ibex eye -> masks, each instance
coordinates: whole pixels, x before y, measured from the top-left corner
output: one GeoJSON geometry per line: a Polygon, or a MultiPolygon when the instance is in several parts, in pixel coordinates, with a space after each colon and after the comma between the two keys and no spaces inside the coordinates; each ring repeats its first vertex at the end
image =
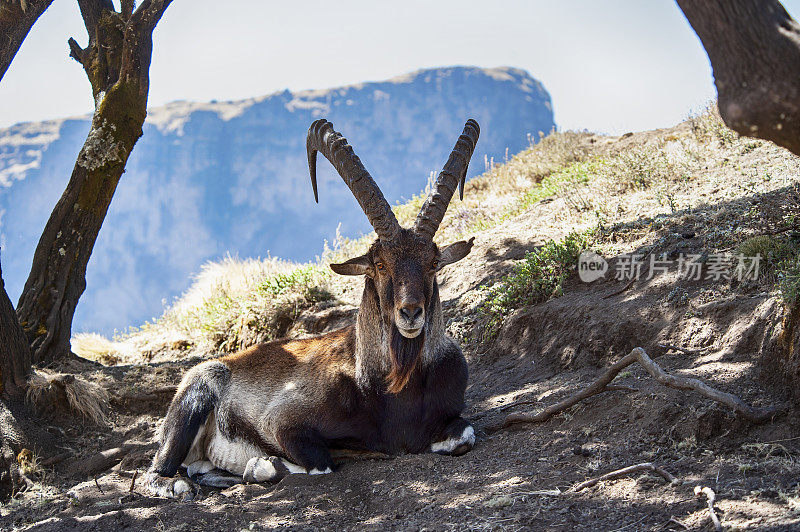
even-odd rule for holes
{"type": "Polygon", "coordinates": [[[438,268],[439,264],[439,262],[438,260],[434,260],[432,263],[431,268],[432,269],[434,270],[438,268]]]}
{"type": "Polygon", "coordinates": [[[385,267],[383,263],[381,262],[376,262],[376,267],[378,271],[384,271],[385,269],[385,267]]]}

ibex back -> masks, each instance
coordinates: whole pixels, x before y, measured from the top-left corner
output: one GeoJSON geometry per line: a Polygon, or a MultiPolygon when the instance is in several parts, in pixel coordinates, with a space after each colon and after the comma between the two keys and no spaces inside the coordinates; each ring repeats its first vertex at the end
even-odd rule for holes
{"type": "Polygon", "coordinates": [[[333,471],[332,448],[371,451],[391,454],[429,452],[459,455],[471,449],[476,439],[472,426],[461,417],[467,380],[467,365],[459,346],[445,333],[436,274],[439,269],[468,255],[474,240],[457,242],[441,249],[432,241],[457,186],[463,191],[466,170],[479,135],[478,123],[469,119],[411,230],[401,227],[382,193],[349,144],[325,119],[312,123],[307,136],[308,160],[314,194],[317,200],[316,156],[319,151],[331,162],[355,196],[378,235],[367,254],[330,267],[338,274],[365,276],[364,290],[355,325],[308,339],[271,342],[195,366],[184,377],[166,415],[160,437],[160,447],[147,474],[146,484],[153,495],[191,499],[198,492],[195,483],[222,487],[241,482],[276,481],[291,473],[321,474],[333,471]],[[183,464],[190,479],[174,477],[183,464]]]}

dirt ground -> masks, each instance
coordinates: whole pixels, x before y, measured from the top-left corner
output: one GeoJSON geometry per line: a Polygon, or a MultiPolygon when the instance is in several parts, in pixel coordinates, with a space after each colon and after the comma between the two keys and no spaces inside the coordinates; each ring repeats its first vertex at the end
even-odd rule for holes
{"type": "MultiPolygon", "coordinates": [[[[104,386],[111,394],[110,426],[53,424],[53,430],[64,432],[65,460],[42,468],[36,486],[0,509],[0,529],[42,531],[95,530],[265,530],[278,529],[457,530],[490,529],[529,530],[700,530],[712,528],[706,505],[692,493],[697,484],[716,491],[718,512],[725,530],[800,530],[800,417],[795,410],[761,426],[748,423],[706,397],[660,386],[639,366],[628,367],[614,382],[628,388],[602,393],[545,422],[489,431],[510,412],[532,411],[551,404],[592,383],[607,365],[641,345],[667,372],[699,378],[758,407],[789,402],[791,394],[775,369],[783,307],[772,285],[679,280],[675,271],[630,285],[611,279],[588,284],[572,279],[561,297],[511,313],[495,340],[484,344],[473,337],[475,292],[560,229],[557,199],[477,235],[476,247],[466,260],[443,271],[440,281],[449,331],[462,341],[471,369],[466,415],[479,432],[475,449],[460,458],[429,454],[342,463],[334,474],[323,476],[292,475],[273,485],[240,485],[224,490],[204,488],[203,497],[189,503],[147,497],[139,481],[154,452],[153,435],[178,380],[197,359],[114,367],[76,363],[68,369],[104,386]],[[673,485],[650,473],[637,473],[578,492],[567,491],[580,481],[641,462],[653,462],[679,479],[673,485]]],[[[742,190],[692,211],[655,216],[643,206],[636,222],[618,226],[606,240],[606,252],[685,253],[721,249],[718,229],[727,216],[754,233],[779,226],[786,213],[797,209],[796,192],[789,186],[765,192],[742,190]],[[756,212],[743,221],[740,212],[756,212]]],[[[683,194],[695,196],[716,185],[707,183],[683,194]]],[[[623,142],[647,141],[638,134],[623,142]]]]}

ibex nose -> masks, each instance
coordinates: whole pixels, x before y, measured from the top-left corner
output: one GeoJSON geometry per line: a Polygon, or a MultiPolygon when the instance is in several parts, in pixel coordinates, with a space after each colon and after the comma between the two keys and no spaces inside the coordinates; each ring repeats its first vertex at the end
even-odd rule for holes
{"type": "Polygon", "coordinates": [[[416,305],[408,305],[400,308],[399,311],[402,317],[412,323],[418,319],[422,314],[423,310],[422,306],[416,305]]]}

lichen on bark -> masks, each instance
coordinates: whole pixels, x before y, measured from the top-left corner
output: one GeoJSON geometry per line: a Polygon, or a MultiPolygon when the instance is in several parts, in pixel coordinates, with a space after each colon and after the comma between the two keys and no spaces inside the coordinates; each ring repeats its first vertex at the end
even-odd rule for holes
{"type": "Polygon", "coordinates": [[[91,172],[112,163],[122,162],[125,153],[124,148],[116,139],[114,135],[115,125],[109,124],[105,118],[99,128],[92,127],[89,133],[82,149],[77,158],[76,164],[83,167],[91,172]]]}

